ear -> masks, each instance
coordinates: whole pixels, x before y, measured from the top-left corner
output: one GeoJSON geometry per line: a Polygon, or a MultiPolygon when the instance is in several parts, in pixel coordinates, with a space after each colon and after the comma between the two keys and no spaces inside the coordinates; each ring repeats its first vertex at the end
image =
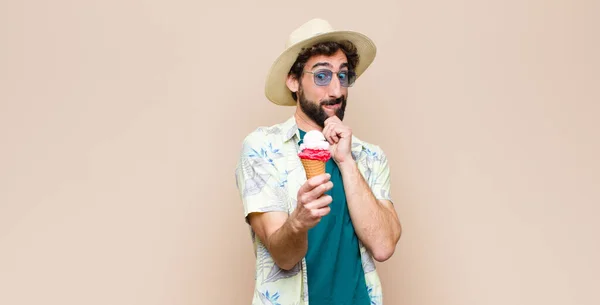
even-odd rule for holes
{"type": "Polygon", "coordinates": [[[299,87],[299,81],[292,75],[288,75],[286,81],[286,85],[291,92],[296,92],[297,94],[299,87]]]}

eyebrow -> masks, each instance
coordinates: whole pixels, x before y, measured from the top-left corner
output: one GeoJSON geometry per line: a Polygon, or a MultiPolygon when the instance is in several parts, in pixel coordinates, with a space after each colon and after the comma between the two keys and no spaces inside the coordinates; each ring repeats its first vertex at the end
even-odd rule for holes
{"type": "MultiPolygon", "coordinates": [[[[317,67],[323,66],[328,67],[333,67],[330,63],[326,62],[318,62],[312,66],[312,70],[313,69],[317,67]]],[[[340,65],[340,69],[343,68],[348,68],[349,66],[349,64],[347,63],[343,63],[340,65]]]]}
{"type": "Polygon", "coordinates": [[[326,62],[319,62],[315,64],[312,66],[312,70],[313,69],[320,66],[331,67],[332,67],[332,65],[326,62]]]}

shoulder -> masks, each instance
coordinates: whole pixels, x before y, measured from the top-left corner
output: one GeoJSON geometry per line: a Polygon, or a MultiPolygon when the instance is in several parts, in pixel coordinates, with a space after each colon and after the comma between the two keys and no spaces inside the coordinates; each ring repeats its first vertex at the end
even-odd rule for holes
{"type": "Polygon", "coordinates": [[[260,158],[265,158],[269,160],[275,160],[283,157],[282,148],[285,141],[284,130],[285,129],[284,122],[269,126],[259,126],[243,138],[241,147],[240,158],[245,159],[249,158],[253,159],[260,158]]]}
{"type": "Polygon", "coordinates": [[[269,126],[260,126],[255,129],[245,136],[242,142],[242,151],[245,152],[250,149],[258,149],[272,145],[277,144],[282,141],[283,136],[282,123],[269,126]]]}
{"type": "Polygon", "coordinates": [[[353,135],[353,142],[352,146],[353,156],[356,160],[363,158],[374,159],[378,161],[382,161],[386,160],[386,155],[382,147],[376,144],[369,142],[363,140],[353,135]]]}
{"type": "Polygon", "coordinates": [[[379,145],[363,141],[356,139],[353,143],[353,155],[358,166],[365,179],[378,199],[389,199],[389,189],[391,169],[384,150],[379,145]]]}

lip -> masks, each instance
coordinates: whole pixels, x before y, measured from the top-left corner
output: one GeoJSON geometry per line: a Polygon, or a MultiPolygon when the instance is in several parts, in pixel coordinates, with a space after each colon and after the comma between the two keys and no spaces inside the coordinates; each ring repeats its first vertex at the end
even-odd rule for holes
{"type": "Polygon", "coordinates": [[[336,103],[338,104],[330,105],[323,105],[323,107],[327,109],[334,110],[340,108],[341,104],[342,103],[336,103]]]}

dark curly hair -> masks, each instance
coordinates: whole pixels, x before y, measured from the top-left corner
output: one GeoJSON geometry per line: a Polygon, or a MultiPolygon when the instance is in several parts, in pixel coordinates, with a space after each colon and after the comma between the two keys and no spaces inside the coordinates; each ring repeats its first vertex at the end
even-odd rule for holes
{"type": "MultiPolygon", "coordinates": [[[[331,41],[318,43],[308,48],[303,48],[300,52],[295,62],[292,66],[288,74],[300,81],[306,62],[313,56],[322,55],[331,56],[341,49],[348,61],[349,69],[354,70],[359,61],[359,56],[357,52],[357,49],[353,43],[347,40],[337,42],[331,41]]],[[[294,100],[297,100],[297,93],[291,92],[292,96],[294,100]]]]}

